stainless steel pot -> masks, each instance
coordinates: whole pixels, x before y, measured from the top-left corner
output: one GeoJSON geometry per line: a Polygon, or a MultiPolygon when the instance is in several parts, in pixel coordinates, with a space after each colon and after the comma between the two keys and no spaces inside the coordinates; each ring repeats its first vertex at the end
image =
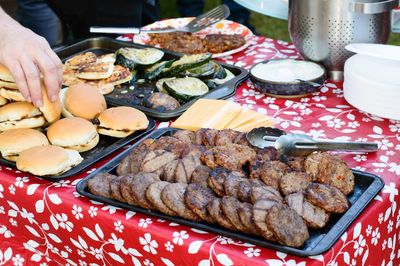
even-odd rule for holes
{"type": "Polygon", "coordinates": [[[389,37],[391,25],[391,10],[398,6],[398,0],[289,0],[289,30],[291,38],[294,44],[299,51],[306,59],[322,63],[328,70],[330,78],[334,80],[343,80],[343,67],[346,60],[353,54],[345,49],[345,46],[350,43],[386,43],[389,37]]]}

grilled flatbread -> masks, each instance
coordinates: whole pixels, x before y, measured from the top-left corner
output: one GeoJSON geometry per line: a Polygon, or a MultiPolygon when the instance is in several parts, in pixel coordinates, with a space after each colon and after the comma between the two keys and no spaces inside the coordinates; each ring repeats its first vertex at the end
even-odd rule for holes
{"type": "Polygon", "coordinates": [[[108,62],[104,63],[99,62],[101,63],[89,64],[79,68],[76,72],[76,76],[79,78],[83,79],[92,80],[104,79],[108,78],[112,75],[114,68],[114,67],[113,63],[108,62]]]}
{"type": "Polygon", "coordinates": [[[79,54],[73,57],[66,61],[65,65],[69,68],[72,69],[78,69],[90,64],[96,63],[97,59],[97,56],[92,52],[85,52],[87,53],[79,54]]]}

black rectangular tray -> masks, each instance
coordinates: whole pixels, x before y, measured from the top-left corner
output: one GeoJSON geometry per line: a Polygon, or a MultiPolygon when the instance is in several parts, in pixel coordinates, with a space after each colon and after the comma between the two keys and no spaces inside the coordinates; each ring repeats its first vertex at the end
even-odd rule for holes
{"type": "MultiPolygon", "coordinates": [[[[77,174],[89,166],[100,160],[110,154],[132,142],[139,139],[149,132],[154,129],[156,124],[154,120],[148,117],[149,124],[146,130],[137,131],[130,135],[124,138],[116,138],[104,135],[100,135],[99,143],[92,149],[88,151],[79,154],[83,157],[83,161],[81,163],[62,174],[57,176],[37,176],[40,178],[52,181],[57,181],[77,174]]],[[[0,157],[0,163],[7,166],[11,167],[16,168],[15,162],[10,161],[0,157]]]]}
{"type": "MultiPolygon", "coordinates": [[[[119,89],[115,89],[112,93],[105,95],[107,103],[118,106],[122,105],[134,107],[142,111],[146,114],[161,121],[166,121],[179,116],[191,106],[197,99],[191,101],[184,104],[175,110],[162,112],[137,104],[140,102],[136,96],[138,93],[141,94],[141,90],[145,90],[150,88],[154,88],[154,83],[144,82],[146,83],[136,83],[134,83],[135,90],[128,89],[130,85],[124,85],[119,89]]],[[[90,51],[99,54],[114,52],[120,48],[125,47],[144,48],[150,46],[146,46],[129,42],[125,42],[106,37],[97,37],[83,40],[61,48],[56,48],[55,50],[59,57],[64,61],[77,54],[90,51]]],[[[220,65],[232,72],[236,77],[205,94],[200,98],[213,99],[226,99],[233,96],[235,94],[237,86],[248,77],[248,71],[242,68],[219,62],[220,65]]],[[[182,56],[182,54],[161,49],[165,52],[164,58],[168,60],[182,56]]]]}
{"type": "Polygon", "coordinates": [[[76,188],[78,193],[91,199],[111,205],[163,219],[169,220],[177,223],[239,240],[260,246],[303,257],[317,255],[321,254],[330,249],[351,224],[366,207],[369,203],[379,192],[383,188],[384,184],[380,177],[369,173],[353,170],[355,178],[355,188],[353,193],[348,197],[351,207],[342,215],[332,215],[328,224],[323,228],[319,230],[315,230],[309,229],[310,237],[302,248],[295,248],[286,246],[271,242],[259,237],[239,232],[235,232],[219,226],[215,224],[200,223],[191,221],[178,217],[169,216],[156,211],[153,211],[130,205],[115,200],[92,194],[88,191],[87,186],[88,180],[100,172],[107,172],[115,174],[116,168],[123,158],[127,156],[133,148],[140,144],[141,141],[148,138],[156,139],[170,134],[180,129],[168,128],[164,128],[156,130],[128,149],[78,183],[76,188]]]}

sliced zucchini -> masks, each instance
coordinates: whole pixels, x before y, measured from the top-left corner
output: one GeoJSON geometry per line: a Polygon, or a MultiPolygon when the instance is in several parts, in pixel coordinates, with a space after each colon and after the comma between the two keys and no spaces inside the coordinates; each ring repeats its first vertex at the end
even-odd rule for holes
{"type": "Polygon", "coordinates": [[[181,72],[185,71],[185,70],[197,67],[206,63],[211,59],[212,54],[210,53],[201,53],[203,54],[185,55],[183,56],[178,60],[172,63],[171,67],[164,72],[164,76],[169,76],[171,77],[176,75],[181,72]]]}
{"type": "Polygon", "coordinates": [[[227,82],[235,77],[235,76],[232,72],[227,69],[224,69],[224,70],[226,73],[226,77],[222,79],[218,79],[218,78],[206,80],[204,81],[206,84],[210,89],[214,89],[218,87],[218,86],[227,82]]]}
{"type": "Polygon", "coordinates": [[[214,77],[214,66],[211,62],[207,62],[207,63],[201,65],[193,68],[188,69],[180,73],[179,72],[179,76],[185,76],[194,77],[202,79],[210,79],[214,77]]]}
{"type": "Polygon", "coordinates": [[[182,102],[186,102],[205,94],[210,90],[204,82],[197,78],[189,77],[184,78],[179,78],[171,79],[164,81],[163,86],[169,94],[178,100],[182,102]]]}
{"type": "Polygon", "coordinates": [[[154,48],[146,48],[142,49],[130,48],[124,47],[126,48],[120,48],[117,52],[116,59],[116,63],[124,66],[132,70],[136,68],[142,69],[150,66],[160,61],[164,55],[164,52],[158,49],[154,48]]]}
{"type": "Polygon", "coordinates": [[[210,62],[213,64],[214,68],[214,74],[212,78],[215,79],[223,79],[225,78],[227,74],[225,70],[221,65],[214,61],[210,62]]]}
{"type": "Polygon", "coordinates": [[[136,82],[139,78],[139,74],[137,70],[132,70],[130,71],[132,75],[131,83],[132,83],[136,82]]]}
{"type": "Polygon", "coordinates": [[[156,83],[156,87],[158,90],[160,92],[168,94],[168,93],[164,88],[164,83],[165,81],[175,79],[174,77],[170,78],[165,78],[159,79],[156,83]]]}
{"type": "Polygon", "coordinates": [[[171,61],[163,61],[159,62],[144,70],[144,78],[151,80],[152,80],[158,77],[165,68],[170,67],[173,62],[173,60],[169,60],[171,61]]]}

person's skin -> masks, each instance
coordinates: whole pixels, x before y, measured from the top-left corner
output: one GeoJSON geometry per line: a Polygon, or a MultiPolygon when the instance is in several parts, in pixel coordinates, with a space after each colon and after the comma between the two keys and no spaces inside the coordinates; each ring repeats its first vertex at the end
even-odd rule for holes
{"type": "Polygon", "coordinates": [[[12,74],[16,82],[18,88],[21,93],[28,102],[32,102],[40,108],[43,104],[40,80],[42,76],[51,102],[57,100],[62,82],[62,62],[52,50],[46,40],[42,37],[37,35],[30,30],[22,26],[5,13],[0,6],[0,63],[6,66],[12,74]]]}

